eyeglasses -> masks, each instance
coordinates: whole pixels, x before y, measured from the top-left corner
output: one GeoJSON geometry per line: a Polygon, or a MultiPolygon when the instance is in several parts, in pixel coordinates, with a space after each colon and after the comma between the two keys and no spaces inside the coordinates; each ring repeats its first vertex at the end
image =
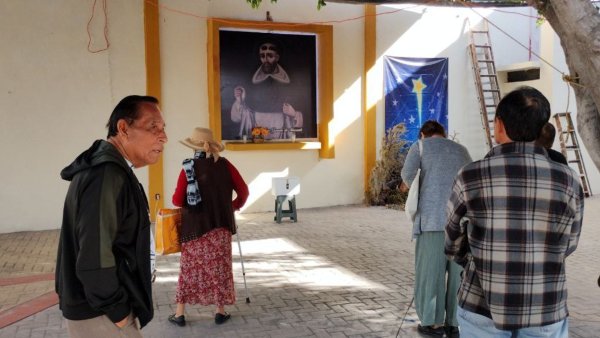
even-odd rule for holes
{"type": "Polygon", "coordinates": [[[166,137],[166,129],[165,131],[166,124],[161,127],[157,126],[159,125],[153,124],[148,127],[141,127],[135,126],[131,123],[130,127],[135,129],[142,130],[151,134],[155,136],[159,136],[163,133],[166,137]]]}

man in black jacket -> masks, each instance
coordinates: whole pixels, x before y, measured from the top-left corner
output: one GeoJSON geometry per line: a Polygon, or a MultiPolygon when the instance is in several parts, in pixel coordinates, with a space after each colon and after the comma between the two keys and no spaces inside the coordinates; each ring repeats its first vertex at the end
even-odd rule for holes
{"type": "Polygon", "coordinates": [[[538,138],[535,143],[543,147],[547,150],[549,158],[554,161],[563,164],[568,165],[566,157],[561,153],[551,148],[554,142],[556,131],[554,126],[549,122],[547,122],[542,129],[538,138]]]}
{"type": "Polygon", "coordinates": [[[65,200],[56,269],[56,291],[59,296],[60,308],[66,320],[70,337],[111,337],[116,336],[141,337],[140,329],[153,318],[150,261],[150,224],[148,204],[144,191],[131,168],[143,167],[157,162],[167,140],[164,121],[156,99],[148,96],[128,96],[119,102],[113,111],[107,124],[108,130],[107,140],[98,140],[61,172],[61,178],[71,182],[65,200]]]}

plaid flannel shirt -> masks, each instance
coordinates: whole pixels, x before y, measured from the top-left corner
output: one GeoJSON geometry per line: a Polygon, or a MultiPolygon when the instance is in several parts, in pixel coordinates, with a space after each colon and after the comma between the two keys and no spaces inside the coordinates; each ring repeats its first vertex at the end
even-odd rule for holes
{"type": "Polygon", "coordinates": [[[548,325],[563,320],[568,316],[565,258],[575,250],[580,236],[584,199],[583,192],[577,173],[569,167],[549,160],[545,150],[530,143],[515,142],[496,146],[483,159],[464,166],[456,177],[448,204],[445,251],[448,256],[465,268],[458,294],[458,303],[461,308],[491,318],[498,329],[507,330],[548,325]]]}

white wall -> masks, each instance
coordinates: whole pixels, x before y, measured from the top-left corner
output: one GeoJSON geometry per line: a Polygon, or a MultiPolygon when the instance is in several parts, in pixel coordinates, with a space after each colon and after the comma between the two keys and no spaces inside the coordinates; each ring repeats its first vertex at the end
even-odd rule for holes
{"type": "MultiPolygon", "coordinates": [[[[0,232],[59,228],[64,198],[68,183],[60,179],[59,172],[95,139],[106,137],[105,125],[112,109],[119,99],[130,93],[141,93],[145,92],[144,45],[142,3],[138,1],[119,2],[118,7],[109,0],[110,50],[94,54],[87,51],[88,39],[86,27],[91,11],[91,1],[72,0],[40,1],[0,1],[0,42],[0,152],[2,159],[0,166],[0,212],[3,216],[0,222],[0,232]]],[[[91,28],[96,47],[103,43],[102,27],[94,24],[91,28]]]]}
{"type": "MultiPolygon", "coordinates": [[[[145,93],[143,1],[108,1],[110,49],[94,54],[87,52],[88,39],[86,29],[93,1],[69,0],[44,1],[25,0],[21,1],[0,1],[0,13],[7,13],[0,22],[0,137],[0,214],[0,232],[51,229],[60,227],[63,201],[68,184],[59,178],[59,171],[93,141],[106,135],[104,126],[113,107],[124,95],[145,93]]],[[[271,177],[292,174],[301,178],[302,192],[298,197],[298,207],[303,208],[360,203],[363,197],[364,140],[361,92],[361,77],[363,70],[363,19],[349,20],[363,15],[363,6],[329,3],[320,11],[316,11],[316,0],[280,0],[276,5],[264,0],[259,10],[252,10],[244,0],[197,1],[163,0],[160,15],[162,104],[170,140],[164,152],[165,200],[168,207],[182,160],[192,153],[176,141],[189,135],[194,126],[208,126],[208,105],[206,72],[207,16],[249,20],[264,20],[266,10],[278,22],[313,22],[334,21],[334,49],[333,60],[334,120],[329,129],[335,141],[335,159],[320,159],[316,150],[280,151],[224,151],[224,155],[236,165],[250,186],[251,196],[244,212],[272,210],[274,201],[270,193],[271,177]],[[166,7],[193,14],[187,15],[170,11],[166,7]]],[[[470,9],[400,5],[395,6],[378,6],[377,13],[405,9],[377,17],[377,65],[368,72],[376,78],[368,92],[380,91],[377,106],[378,144],[383,136],[382,67],[381,59],[384,55],[418,57],[449,57],[449,132],[468,148],[475,160],[487,152],[480,119],[472,71],[467,50],[469,25],[482,19],[470,9]]],[[[489,15],[501,27],[509,27],[513,33],[529,34],[530,22],[515,15],[484,10],[484,15],[489,15]]],[[[492,38],[498,62],[506,64],[523,61],[521,47],[508,44],[499,46],[494,31],[492,38]]],[[[564,89],[553,74],[552,101],[554,110],[563,111],[566,103],[560,99],[564,89]]],[[[92,33],[95,48],[102,44],[102,11],[97,8],[92,33]]],[[[564,61],[559,45],[555,44],[547,51],[541,46],[542,51],[564,61]]],[[[148,182],[147,169],[136,171],[141,182],[148,182]]],[[[593,189],[600,184],[595,170],[592,180],[593,189]]],[[[575,110],[573,97],[570,110],[575,110]]]]}
{"type": "MultiPolygon", "coordinates": [[[[520,86],[527,85],[539,89],[550,101],[552,114],[570,111],[575,125],[577,125],[577,112],[576,99],[572,89],[562,78],[563,73],[568,75],[569,71],[559,38],[548,23],[544,23],[531,29],[535,30],[533,36],[539,36],[539,54],[543,58],[533,57],[533,63],[540,68],[540,79],[536,80],[501,84],[502,93],[504,94],[520,86]]],[[[583,143],[579,140],[579,144],[582,154],[592,193],[600,192],[600,173],[592,161],[583,143]]],[[[511,57],[502,59],[505,68],[522,65],[527,59],[527,55],[521,54],[520,58],[511,57]]],[[[514,41],[508,40],[502,46],[510,46],[522,50],[514,41]]],[[[560,151],[559,138],[557,134],[553,148],[560,151]]],[[[520,19],[535,22],[535,18],[523,17],[520,19]]],[[[576,164],[570,164],[577,172],[578,168],[576,164]]],[[[555,124],[555,120],[551,117],[550,122],[555,124]]],[[[514,50],[505,47],[501,50],[514,50]]],[[[496,29],[493,33],[501,35],[496,29]]],[[[495,38],[494,47],[498,45],[495,38]]],[[[505,77],[506,72],[500,73],[505,77]]],[[[527,39],[526,35],[520,39],[527,39]]],[[[569,159],[573,159],[572,152],[569,159]]]]}
{"type": "MultiPolygon", "coordinates": [[[[223,153],[238,169],[250,187],[250,198],[243,212],[273,210],[274,198],[270,193],[272,177],[291,175],[301,177],[301,193],[297,198],[297,208],[303,208],[361,203],[363,195],[363,157],[362,152],[363,138],[361,114],[360,80],[363,58],[363,20],[356,20],[334,26],[333,80],[334,84],[334,115],[335,159],[319,159],[317,150],[243,151],[227,151],[223,153]]],[[[191,150],[176,142],[190,135],[194,126],[209,126],[206,65],[207,24],[205,18],[187,16],[161,9],[161,60],[163,75],[163,94],[162,107],[166,116],[170,140],[165,151],[165,196],[169,205],[183,159],[190,156],[191,150]]],[[[281,1],[274,5],[264,0],[259,10],[254,10],[243,0],[225,0],[192,3],[184,0],[171,0],[161,2],[170,7],[208,17],[263,21],[268,10],[275,22],[300,22],[307,23],[338,20],[363,15],[363,6],[329,4],[320,11],[316,10],[316,2],[299,0],[281,1]]]]}
{"type": "MultiPolygon", "coordinates": [[[[418,57],[427,58],[444,57],[449,59],[449,88],[448,99],[449,121],[448,134],[456,136],[457,141],[467,147],[474,160],[483,157],[487,152],[484,133],[479,112],[479,108],[470,58],[467,48],[469,41],[469,25],[475,26],[483,19],[471,10],[462,8],[446,7],[433,7],[409,5],[378,6],[378,13],[394,12],[395,13],[378,16],[377,33],[378,33],[377,48],[378,61],[375,73],[382,76],[383,72],[382,57],[387,56],[418,57]]],[[[378,116],[377,127],[378,141],[379,143],[384,132],[384,109],[383,94],[377,106],[378,116]]],[[[381,84],[377,89],[382,90],[384,79],[380,79],[381,84]]]]}
{"type": "MultiPolygon", "coordinates": [[[[87,52],[88,40],[86,26],[90,16],[93,1],[65,0],[49,2],[28,0],[0,2],[0,13],[7,13],[0,22],[0,37],[3,42],[0,53],[0,149],[3,160],[0,166],[0,211],[4,217],[0,221],[0,232],[49,229],[60,228],[63,202],[68,183],[60,179],[59,172],[95,139],[104,138],[106,134],[104,126],[115,104],[125,95],[146,93],[143,15],[143,1],[108,1],[109,37],[111,45],[109,50],[94,54],[87,52]]],[[[302,192],[296,200],[299,208],[361,203],[363,194],[363,139],[361,113],[360,78],[362,71],[362,19],[334,26],[334,49],[345,52],[334,52],[334,120],[331,126],[336,142],[336,159],[319,159],[317,150],[289,151],[225,151],[224,155],[236,165],[251,188],[251,196],[245,211],[272,210],[274,201],[270,194],[271,176],[293,175],[301,177],[302,192]]],[[[363,13],[363,6],[329,4],[321,11],[301,0],[285,1],[273,6],[266,0],[259,10],[252,10],[244,0],[201,1],[161,0],[160,25],[162,88],[162,107],[168,125],[167,129],[170,140],[164,153],[165,199],[169,206],[182,159],[191,153],[176,141],[189,135],[195,125],[208,125],[208,108],[206,66],[206,17],[222,17],[248,20],[263,20],[268,9],[276,22],[309,22],[335,20],[359,16],[363,13]],[[169,11],[166,7],[192,13],[197,16],[184,15],[169,11]]],[[[92,28],[94,47],[100,46],[103,41],[102,10],[97,6],[92,28]]],[[[135,172],[143,183],[148,181],[147,168],[135,172]]]]}

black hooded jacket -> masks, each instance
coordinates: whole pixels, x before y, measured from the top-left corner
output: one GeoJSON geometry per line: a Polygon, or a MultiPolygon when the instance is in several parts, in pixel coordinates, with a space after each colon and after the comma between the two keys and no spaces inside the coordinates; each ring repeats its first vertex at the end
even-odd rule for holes
{"type": "Polygon", "coordinates": [[[132,170],[117,149],[108,142],[98,139],[91,147],[76,158],[74,162],[61,171],[61,178],[71,181],[64,204],[63,219],[57,258],[55,285],[59,298],[59,306],[65,318],[72,320],[81,320],[106,315],[114,322],[122,320],[132,311],[143,327],[153,318],[150,263],[150,224],[147,200],[142,188],[132,170]]]}

